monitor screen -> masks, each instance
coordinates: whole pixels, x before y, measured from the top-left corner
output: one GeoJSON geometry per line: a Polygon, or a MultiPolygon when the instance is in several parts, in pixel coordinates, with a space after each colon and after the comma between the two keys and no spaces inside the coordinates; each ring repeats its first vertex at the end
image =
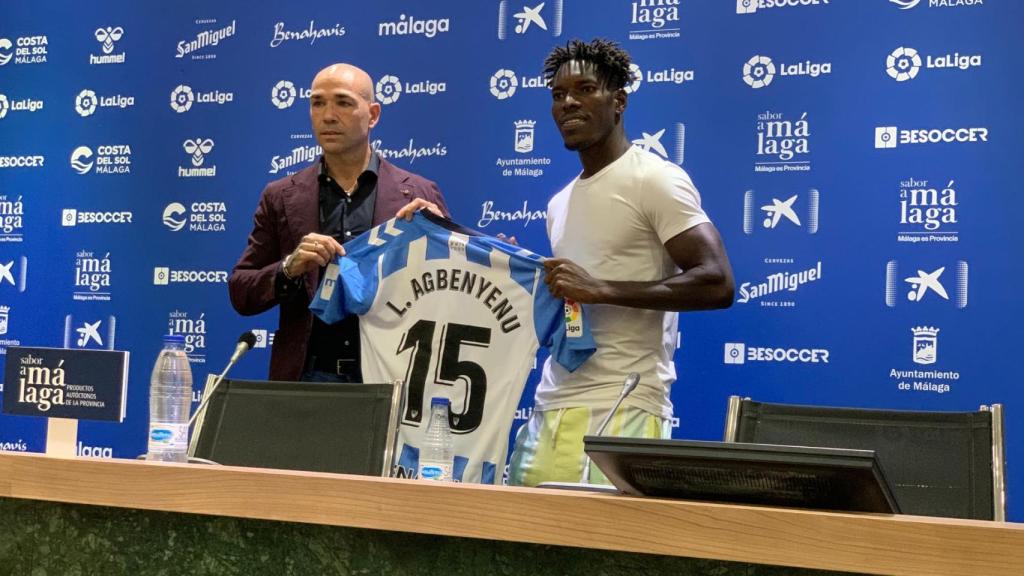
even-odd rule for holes
{"type": "Polygon", "coordinates": [[[844,511],[898,513],[899,509],[873,451],[704,441],[645,439],[588,436],[584,438],[585,450],[592,460],[617,488],[628,494],[660,497],[844,511]]]}

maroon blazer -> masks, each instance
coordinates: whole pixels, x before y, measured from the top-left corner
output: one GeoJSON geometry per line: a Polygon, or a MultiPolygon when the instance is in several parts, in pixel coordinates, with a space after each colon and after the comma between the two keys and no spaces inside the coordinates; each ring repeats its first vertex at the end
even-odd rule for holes
{"type": "MultiPolygon", "coordinates": [[[[273,343],[269,373],[270,380],[296,381],[300,379],[304,367],[313,318],[308,306],[317,288],[317,279],[314,274],[305,274],[305,292],[280,301],[275,296],[275,277],[284,258],[293,251],[303,236],[319,229],[318,203],[319,199],[319,161],[295,174],[272,182],[262,192],[254,218],[254,225],[245,249],[232,271],[228,281],[230,299],[235,310],[242,315],[255,315],[279,305],[279,325],[273,343]]],[[[379,166],[373,224],[377,225],[395,216],[399,209],[415,198],[422,198],[438,205],[447,216],[448,211],[437,185],[431,181],[397,167],[381,158],[379,166]]]]}

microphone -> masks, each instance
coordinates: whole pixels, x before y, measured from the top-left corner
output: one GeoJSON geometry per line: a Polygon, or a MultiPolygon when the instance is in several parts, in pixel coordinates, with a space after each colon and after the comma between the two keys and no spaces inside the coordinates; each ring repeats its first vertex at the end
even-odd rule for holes
{"type": "MultiPolygon", "coordinates": [[[[625,378],[622,389],[615,403],[607,415],[596,430],[594,436],[601,436],[609,424],[612,418],[626,397],[634,391],[638,385],[640,380],[640,374],[636,372],[631,372],[625,378]]],[[[589,482],[591,462],[589,455],[586,455],[584,462],[583,471],[581,478],[581,483],[587,484],[589,482]]]]}
{"type": "MultiPolygon", "coordinates": [[[[195,429],[201,428],[208,402],[212,397],[214,392],[224,378],[226,374],[241,357],[253,348],[257,340],[255,335],[251,330],[245,332],[239,337],[234,351],[223,371],[209,384],[204,388],[202,401],[189,420],[188,425],[191,428],[195,422],[195,429]]],[[[189,448],[188,452],[189,456],[193,455],[196,447],[195,441],[196,437],[193,435],[190,440],[189,448]]]]}

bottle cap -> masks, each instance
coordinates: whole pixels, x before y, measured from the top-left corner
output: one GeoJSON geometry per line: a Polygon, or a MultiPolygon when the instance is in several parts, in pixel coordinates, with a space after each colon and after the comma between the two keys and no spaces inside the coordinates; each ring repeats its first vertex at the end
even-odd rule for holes
{"type": "Polygon", "coordinates": [[[439,405],[446,406],[450,406],[450,400],[445,397],[432,397],[431,402],[431,406],[439,405]]]}
{"type": "Polygon", "coordinates": [[[163,336],[163,342],[166,344],[179,344],[183,345],[185,343],[185,339],[183,335],[177,334],[168,334],[163,336]]]}

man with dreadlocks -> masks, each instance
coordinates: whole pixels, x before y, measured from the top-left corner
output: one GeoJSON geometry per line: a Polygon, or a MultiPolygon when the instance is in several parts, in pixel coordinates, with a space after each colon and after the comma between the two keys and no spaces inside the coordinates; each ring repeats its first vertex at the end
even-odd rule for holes
{"type": "Polygon", "coordinates": [[[584,307],[598,351],[572,374],[550,359],[544,366],[531,418],[518,434],[510,468],[509,484],[534,485],[544,481],[607,482],[598,470],[584,470],[583,435],[594,433],[620,394],[624,377],[632,371],[641,374],[640,384],[612,418],[607,435],[668,439],[673,408],[668,394],[676,375],[672,358],[677,338],[678,311],[730,307],[734,293],[733,273],[719,234],[701,208],[700,197],[688,175],[680,167],[631,144],[624,130],[623,117],[627,104],[630,56],[613,42],[597,39],[588,43],[575,40],[554,49],[545,61],[545,77],[552,92],[552,115],[567,149],[578,152],[583,172],[550,200],[547,213],[547,229],[554,256],[546,262],[546,282],[554,295],[584,307]]]}

